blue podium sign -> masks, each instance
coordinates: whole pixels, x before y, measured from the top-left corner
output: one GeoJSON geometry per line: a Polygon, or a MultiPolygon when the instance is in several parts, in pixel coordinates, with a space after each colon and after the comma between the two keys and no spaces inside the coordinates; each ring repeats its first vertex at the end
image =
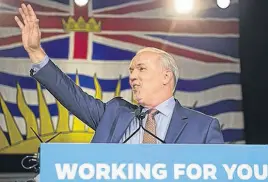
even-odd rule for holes
{"type": "Polygon", "coordinates": [[[78,182],[85,181],[113,181],[117,182],[124,181],[146,182],[165,181],[169,182],[182,181],[214,181],[218,182],[235,181],[268,181],[268,146],[252,145],[177,145],[173,144],[151,145],[108,144],[62,144],[51,143],[47,144],[41,144],[40,163],[40,182],[69,181],[74,181],[78,182]]]}

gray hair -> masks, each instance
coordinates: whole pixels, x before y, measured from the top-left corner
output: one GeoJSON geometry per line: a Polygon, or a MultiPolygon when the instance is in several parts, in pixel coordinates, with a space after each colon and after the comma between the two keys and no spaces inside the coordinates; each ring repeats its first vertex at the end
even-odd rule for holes
{"type": "Polygon", "coordinates": [[[176,63],[174,58],[171,55],[164,51],[153,47],[147,47],[138,51],[137,54],[148,51],[150,52],[154,52],[159,54],[160,56],[161,61],[164,67],[165,68],[171,71],[172,71],[174,80],[174,85],[173,94],[176,90],[176,88],[179,77],[179,69],[176,63]]]}

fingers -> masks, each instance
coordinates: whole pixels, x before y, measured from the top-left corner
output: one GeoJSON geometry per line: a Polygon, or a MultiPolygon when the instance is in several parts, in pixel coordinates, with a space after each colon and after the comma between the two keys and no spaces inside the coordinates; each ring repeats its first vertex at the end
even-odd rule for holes
{"type": "Polygon", "coordinates": [[[19,7],[19,12],[23,20],[23,24],[20,20],[16,15],[15,20],[20,28],[22,29],[23,28],[27,25],[29,24],[29,28],[31,29],[36,28],[38,28],[38,24],[39,22],[33,9],[29,3],[27,6],[24,4],[22,4],[20,9],[19,7]]]}
{"type": "Polygon", "coordinates": [[[25,25],[28,24],[26,17],[22,9],[23,8],[19,8],[19,12],[20,12],[22,18],[25,25]]]}
{"type": "Polygon", "coordinates": [[[24,14],[27,21],[28,22],[32,21],[30,19],[30,15],[28,11],[28,9],[25,4],[22,4],[21,6],[24,14]]]}
{"type": "Polygon", "coordinates": [[[39,19],[35,19],[37,20],[35,21],[33,26],[34,30],[34,31],[38,31],[40,35],[39,23],[39,19]]]}
{"type": "Polygon", "coordinates": [[[21,30],[25,27],[24,26],[23,24],[17,16],[15,16],[15,20],[20,28],[21,30]]]}
{"type": "Polygon", "coordinates": [[[27,7],[30,18],[31,21],[35,22],[37,18],[35,13],[33,9],[29,3],[27,6],[27,7]]]}

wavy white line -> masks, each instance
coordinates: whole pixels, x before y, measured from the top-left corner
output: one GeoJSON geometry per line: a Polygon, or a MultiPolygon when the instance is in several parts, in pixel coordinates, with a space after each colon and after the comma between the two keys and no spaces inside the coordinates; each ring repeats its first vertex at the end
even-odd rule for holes
{"type": "MultiPolygon", "coordinates": [[[[226,100],[227,99],[242,100],[241,87],[238,85],[232,85],[230,86],[222,86],[211,89],[201,92],[197,92],[193,93],[177,91],[174,97],[179,100],[182,105],[190,107],[198,100],[197,107],[209,105],[218,101],[226,100]]],[[[16,103],[17,92],[16,88],[11,87],[3,85],[0,85],[0,90],[3,97],[5,101],[12,103],[16,103]]],[[[23,89],[23,93],[27,104],[32,105],[38,105],[37,90],[23,89]]],[[[43,92],[47,104],[54,104],[56,101],[53,95],[45,89],[43,92]]],[[[131,92],[132,91],[128,90],[121,91],[121,96],[128,101],[131,101],[131,92]]],[[[114,97],[114,92],[103,92],[103,101],[106,102],[114,97]]],[[[82,88],[85,92],[93,96],[95,95],[95,90],[83,87],[82,88]]]]}
{"type": "Polygon", "coordinates": [[[0,38],[4,38],[14,36],[21,35],[21,32],[19,28],[11,27],[0,27],[0,38]]]}
{"type": "Polygon", "coordinates": [[[227,129],[239,129],[244,128],[244,117],[243,112],[228,112],[230,113],[226,113],[220,114],[215,116],[219,121],[221,125],[223,125],[222,129],[224,130],[227,129]]]}
{"type": "MultiPolygon", "coordinates": [[[[129,61],[115,62],[117,61],[73,61],[55,60],[51,60],[56,64],[66,73],[76,73],[77,69],[79,74],[84,74],[90,76],[94,76],[94,73],[97,73],[98,78],[107,79],[117,79],[120,74],[123,78],[129,75],[128,70],[129,65],[129,61]]],[[[208,77],[217,74],[225,72],[240,73],[240,64],[225,64],[211,63],[207,64],[189,59],[176,56],[175,57],[179,66],[180,74],[180,78],[185,79],[198,79],[208,77]]],[[[29,59],[21,59],[17,60],[13,58],[0,58],[0,62],[1,66],[0,68],[0,72],[11,73],[15,75],[25,76],[29,76],[29,72],[31,65],[29,59]]],[[[105,44],[109,44],[108,40],[105,44]]],[[[117,42],[113,42],[114,45],[117,42]]]]}

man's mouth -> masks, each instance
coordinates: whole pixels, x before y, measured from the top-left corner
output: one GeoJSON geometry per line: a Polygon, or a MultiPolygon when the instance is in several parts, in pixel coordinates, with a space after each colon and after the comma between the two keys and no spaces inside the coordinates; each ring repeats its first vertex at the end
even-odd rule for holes
{"type": "Polygon", "coordinates": [[[132,87],[132,88],[135,92],[139,87],[139,85],[138,84],[134,84],[132,87]]]}

